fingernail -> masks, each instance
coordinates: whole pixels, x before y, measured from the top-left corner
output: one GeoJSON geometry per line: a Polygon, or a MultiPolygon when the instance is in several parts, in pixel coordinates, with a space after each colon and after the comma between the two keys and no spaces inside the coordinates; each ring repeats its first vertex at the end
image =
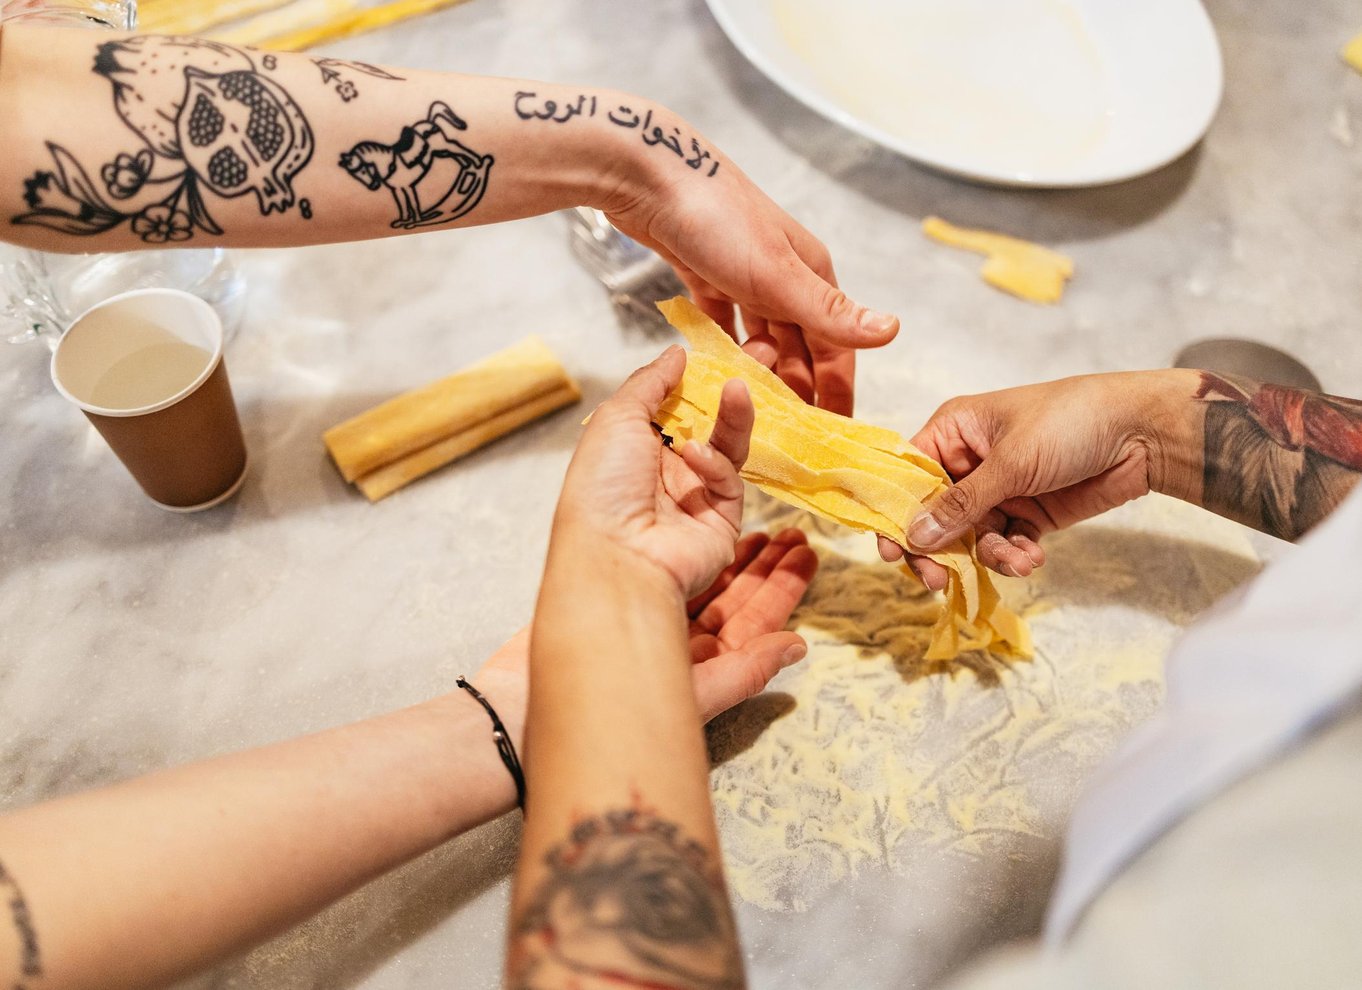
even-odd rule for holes
{"type": "Polygon", "coordinates": [[[862,313],[859,323],[861,330],[867,334],[878,336],[888,333],[896,327],[898,322],[897,318],[889,314],[866,309],[862,313]]]}
{"type": "Polygon", "coordinates": [[[807,654],[807,646],[802,643],[793,644],[784,651],[781,656],[781,663],[782,667],[791,665],[802,659],[807,654]]]}
{"type": "Polygon", "coordinates": [[[908,531],[909,540],[916,547],[927,549],[933,548],[945,537],[945,531],[929,512],[921,512],[912,522],[908,531]]]}

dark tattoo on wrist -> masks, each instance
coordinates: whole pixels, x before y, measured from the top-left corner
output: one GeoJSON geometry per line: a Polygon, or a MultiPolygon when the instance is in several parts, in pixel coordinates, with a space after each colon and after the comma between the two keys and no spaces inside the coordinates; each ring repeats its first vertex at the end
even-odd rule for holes
{"type": "Polygon", "coordinates": [[[374,78],[395,81],[403,81],[403,79],[387,70],[368,63],[323,57],[311,59],[312,64],[318,68],[324,85],[331,86],[344,102],[348,103],[359,96],[359,91],[353,79],[347,77],[345,73],[360,73],[374,78]]]}
{"type": "Polygon", "coordinates": [[[40,226],[72,235],[89,236],[126,224],[150,246],[189,240],[197,232],[219,236],[223,231],[210,215],[203,190],[225,199],[254,193],[261,214],[282,213],[296,203],[292,182],[311,160],[314,144],[312,131],[300,108],[279,84],[259,72],[247,50],[197,38],[144,35],[98,45],[93,71],[110,82],[115,112],[144,146],[132,153],[121,153],[97,170],[101,182],[94,181],[73,153],[53,142],[46,143],[54,169],[38,172],[24,182],[24,199],[30,211],[11,218],[14,224],[40,226]]]}
{"type": "Polygon", "coordinates": [[[24,990],[26,979],[42,977],[43,971],[37,934],[28,906],[16,881],[0,863],[0,897],[3,901],[16,936],[19,950],[19,968],[13,984],[14,990],[24,990]]]}
{"type": "Polygon", "coordinates": [[[390,224],[395,228],[410,228],[448,223],[470,212],[483,198],[494,161],[493,155],[480,155],[455,137],[469,126],[443,101],[435,101],[424,118],[404,128],[391,146],[373,141],[361,142],[340,156],[339,165],[371,191],[385,186],[393,197],[399,216],[390,224]]]}
{"type": "MultiPolygon", "coordinates": [[[[714,156],[693,136],[689,136],[689,152],[684,145],[686,137],[676,125],[668,129],[653,123],[653,112],[650,108],[641,115],[628,106],[621,105],[607,111],[604,116],[613,125],[628,129],[637,129],[643,142],[651,146],[660,146],[672,152],[692,169],[699,171],[714,156]]],[[[525,121],[533,120],[563,124],[578,116],[592,118],[597,117],[598,101],[595,95],[580,94],[572,101],[561,104],[552,99],[540,99],[535,91],[518,91],[515,95],[514,109],[517,117],[525,121]]],[[[716,174],[720,166],[719,161],[713,159],[705,174],[710,178],[716,174]]]]}
{"type": "Polygon", "coordinates": [[[1362,474],[1362,401],[1258,382],[1239,377],[1203,372],[1196,398],[1205,402],[1203,504],[1216,512],[1281,538],[1294,540],[1318,523],[1344,498],[1362,474]]]}
{"type": "Polygon", "coordinates": [[[618,810],[577,823],[565,841],[546,855],[547,874],[519,919],[513,920],[511,986],[519,990],[566,986],[610,986],[676,990],[741,990],[744,980],[735,927],[719,867],[704,846],[683,836],[677,826],[641,810],[618,810]]]}

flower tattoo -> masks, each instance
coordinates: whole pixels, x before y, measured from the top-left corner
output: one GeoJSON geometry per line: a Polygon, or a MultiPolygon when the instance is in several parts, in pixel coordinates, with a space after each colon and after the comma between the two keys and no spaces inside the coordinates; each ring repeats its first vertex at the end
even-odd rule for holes
{"type": "Polygon", "coordinates": [[[176,242],[188,239],[192,233],[192,224],[188,214],[179,210],[175,210],[164,204],[157,204],[148,207],[132,219],[131,230],[140,236],[144,242],[151,244],[162,244],[168,242],[176,242]]]}
{"type": "MultiPolygon", "coordinates": [[[[98,45],[92,71],[110,83],[115,111],[142,145],[135,153],[121,152],[95,170],[95,181],[65,147],[49,142],[46,146],[54,164],[24,180],[24,199],[29,211],[11,218],[12,224],[38,226],[73,235],[95,235],[125,224],[146,244],[161,245],[189,240],[197,230],[213,236],[224,233],[209,212],[203,190],[226,200],[254,192],[262,215],[285,211],[297,203],[292,180],[311,160],[314,141],[310,125],[289,92],[260,72],[247,50],[191,37],[140,35],[98,45]]],[[[278,63],[273,56],[263,56],[267,70],[278,63]]]]}
{"type": "Polygon", "coordinates": [[[118,154],[114,161],[103,166],[101,176],[110,195],[117,199],[125,199],[137,194],[149,177],[153,161],[152,151],[145,149],[134,156],[124,153],[118,154]]]}
{"type": "Polygon", "coordinates": [[[125,216],[107,204],[82,168],[65,150],[49,142],[48,147],[55,166],[54,171],[40,171],[24,181],[24,200],[30,211],[12,222],[36,224],[66,233],[77,234],[96,233],[111,229],[124,221],[125,216]]]}

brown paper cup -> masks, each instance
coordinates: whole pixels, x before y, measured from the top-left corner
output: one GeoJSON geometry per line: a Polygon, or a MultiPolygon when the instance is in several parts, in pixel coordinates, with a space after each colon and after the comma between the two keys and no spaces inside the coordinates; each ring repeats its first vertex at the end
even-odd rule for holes
{"type": "Polygon", "coordinates": [[[56,389],[83,411],[149,497],[162,508],[186,513],[215,506],[236,494],[245,478],[247,455],[223,360],[222,326],[211,305],[188,293],[163,288],[132,291],[106,300],[83,314],[62,337],[52,358],[51,373],[56,389]]]}

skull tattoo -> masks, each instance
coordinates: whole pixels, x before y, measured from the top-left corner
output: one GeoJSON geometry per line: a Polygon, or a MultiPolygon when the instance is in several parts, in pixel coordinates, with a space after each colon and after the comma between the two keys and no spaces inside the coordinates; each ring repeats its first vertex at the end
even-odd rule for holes
{"type": "Polygon", "coordinates": [[[290,181],[310,160],[313,150],[312,132],[289,95],[271,80],[254,72],[236,71],[214,76],[191,67],[185,69],[187,87],[177,120],[177,134],[186,165],[215,193],[228,198],[255,192],[262,214],[286,210],[296,200],[290,181]]]}

